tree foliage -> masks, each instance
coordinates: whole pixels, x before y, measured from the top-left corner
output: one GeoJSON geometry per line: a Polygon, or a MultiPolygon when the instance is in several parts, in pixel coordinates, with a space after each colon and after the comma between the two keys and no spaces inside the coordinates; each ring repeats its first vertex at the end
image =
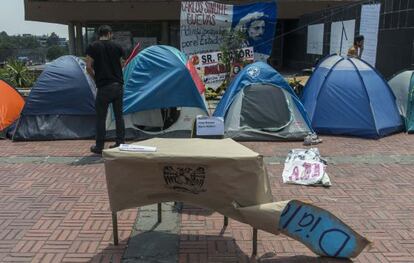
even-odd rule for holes
{"type": "Polygon", "coordinates": [[[59,36],[54,32],[53,31],[49,37],[48,37],[47,41],[48,47],[56,46],[59,45],[59,36]]]}
{"type": "MultiPolygon", "coordinates": [[[[10,59],[13,59],[19,56],[24,56],[29,57],[34,60],[43,62],[49,50],[42,48],[36,36],[28,35],[24,35],[10,36],[4,31],[0,33],[0,61],[6,61],[10,59]]],[[[59,36],[53,32],[47,39],[47,47],[51,48],[49,56],[53,59],[60,55],[68,53],[68,47],[59,47],[59,36]]]]}
{"type": "Polygon", "coordinates": [[[16,36],[9,36],[6,32],[2,31],[4,32],[0,32],[0,61],[5,61],[10,58],[15,57],[18,55],[20,50],[24,50],[35,49],[40,47],[40,45],[34,36],[24,36],[20,35],[16,36]]]}
{"type": "Polygon", "coordinates": [[[59,57],[67,54],[67,50],[64,48],[56,45],[49,48],[48,48],[46,56],[48,60],[53,60],[59,57]]]}
{"type": "Polygon", "coordinates": [[[215,93],[219,93],[224,90],[228,86],[231,81],[231,73],[232,63],[238,63],[242,59],[238,57],[236,51],[240,49],[244,46],[246,39],[245,33],[240,30],[229,29],[231,30],[226,30],[222,31],[222,41],[220,46],[220,50],[222,54],[222,58],[221,62],[225,67],[226,73],[226,77],[223,83],[215,93]]]}

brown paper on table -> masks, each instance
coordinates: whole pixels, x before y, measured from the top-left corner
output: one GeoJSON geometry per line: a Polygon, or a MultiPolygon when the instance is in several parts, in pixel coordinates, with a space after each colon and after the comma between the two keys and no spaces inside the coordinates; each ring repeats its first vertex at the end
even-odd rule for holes
{"type": "Polygon", "coordinates": [[[309,223],[311,218],[307,213],[310,206],[297,201],[286,201],[274,203],[268,178],[262,156],[257,153],[230,139],[218,140],[196,139],[162,139],[158,138],[139,142],[139,145],[156,147],[158,151],[147,153],[121,151],[115,148],[104,151],[106,175],[110,206],[113,212],[125,209],[163,202],[172,201],[180,201],[212,209],[231,218],[274,234],[279,234],[280,231],[302,242],[318,254],[340,257],[356,256],[365,246],[364,238],[358,235],[351,229],[346,235],[341,232],[317,232],[322,236],[323,242],[331,240],[335,233],[335,238],[344,241],[335,246],[319,245],[322,249],[312,247],[318,246],[317,237],[311,234],[311,243],[306,236],[297,235],[298,230],[292,228],[294,223],[300,226],[305,225],[309,228],[317,224],[311,232],[321,231],[324,220],[317,221],[319,210],[313,209],[312,224],[309,223]],[[347,240],[347,236],[352,234],[356,238],[347,240]],[[352,247],[354,243],[358,245],[354,248],[352,247]]]}
{"type": "Polygon", "coordinates": [[[116,149],[104,150],[106,175],[111,209],[114,211],[161,202],[172,201],[181,201],[209,208],[240,221],[245,222],[243,216],[235,206],[246,207],[264,203],[274,202],[262,156],[230,139],[220,140],[190,139],[151,139],[137,143],[140,145],[157,147],[157,151],[150,153],[127,152],[116,149]]]}

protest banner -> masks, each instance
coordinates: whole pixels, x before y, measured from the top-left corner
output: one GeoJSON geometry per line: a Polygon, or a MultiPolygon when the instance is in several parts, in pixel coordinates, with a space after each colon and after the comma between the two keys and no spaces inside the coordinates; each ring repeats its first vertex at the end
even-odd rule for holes
{"type": "Polygon", "coordinates": [[[254,47],[256,61],[264,61],[269,57],[272,48],[275,31],[277,15],[277,7],[276,2],[258,3],[242,5],[230,5],[208,1],[200,1],[194,2],[186,1],[181,4],[180,31],[181,43],[181,51],[189,55],[200,54],[219,51],[222,38],[222,32],[230,29],[243,31],[246,37],[244,47],[254,47]]]}
{"type": "MultiPolygon", "coordinates": [[[[191,62],[195,67],[200,77],[206,86],[213,89],[217,89],[222,83],[225,80],[227,72],[226,68],[223,62],[223,56],[222,52],[209,52],[211,53],[196,54],[191,57],[191,62]]],[[[254,51],[252,47],[245,48],[239,49],[230,54],[231,64],[230,77],[234,77],[239,72],[248,64],[252,63],[254,60],[254,51]]]]}

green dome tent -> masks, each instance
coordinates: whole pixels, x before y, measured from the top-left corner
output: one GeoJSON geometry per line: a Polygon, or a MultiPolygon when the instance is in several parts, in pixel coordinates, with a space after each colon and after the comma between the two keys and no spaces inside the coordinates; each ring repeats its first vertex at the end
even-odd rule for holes
{"type": "Polygon", "coordinates": [[[405,121],[405,126],[408,133],[414,133],[414,70],[406,70],[394,76],[389,82],[389,84],[396,98],[396,102],[401,115],[405,121]]]}

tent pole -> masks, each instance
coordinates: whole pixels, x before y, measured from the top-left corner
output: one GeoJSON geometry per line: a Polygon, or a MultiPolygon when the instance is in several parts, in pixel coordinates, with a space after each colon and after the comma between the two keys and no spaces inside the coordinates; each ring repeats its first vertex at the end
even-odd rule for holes
{"type": "Polygon", "coordinates": [[[112,212],[112,217],[113,233],[114,245],[118,246],[118,233],[117,216],[117,212],[112,212]]]}

